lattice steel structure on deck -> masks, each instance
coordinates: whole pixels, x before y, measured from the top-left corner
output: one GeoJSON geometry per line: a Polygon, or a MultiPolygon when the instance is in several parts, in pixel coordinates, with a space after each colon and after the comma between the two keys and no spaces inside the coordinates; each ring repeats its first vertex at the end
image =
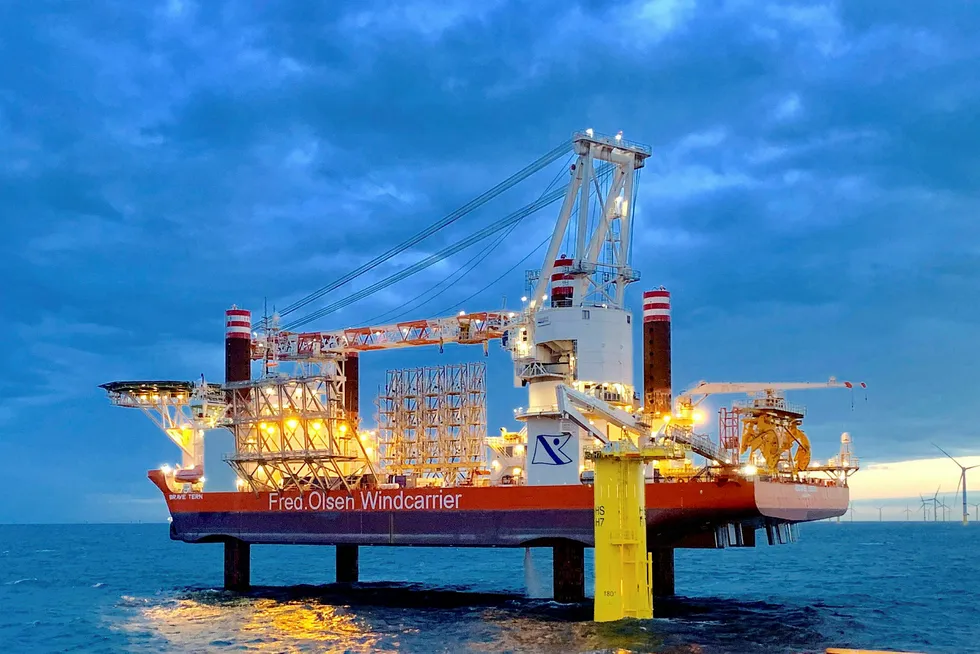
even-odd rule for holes
{"type": "Polygon", "coordinates": [[[738,409],[734,408],[730,409],[723,407],[719,409],[719,442],[721,449],[728,453],[729,460],[733,466],[738,463],[740,458],[740,438],[741,430],[738,409]]]}
{"type": "Polygon", "coordinates": [[[440,478],[448,485],[474,483],[476,476],[487,472],[485,442],[487,421],[485,363],[463,364],[387,371],[384,392],[378,397],[380,459],[386,473],[424,478],[440,478]]]}
{"type": "Polygon", "coordinates": [[[235,452],[225,458],[239,476],[239,485],[258,490],[353,488],[366,476],[373,479],[375,471],[364,445],[360,442],[356,425],[344,406],[344,359],[339,357],[322,363],[307,365],[299,376],[268,377],[250,381],[226,384],[230,404],[226,425],[235,435],[235,452]]]}

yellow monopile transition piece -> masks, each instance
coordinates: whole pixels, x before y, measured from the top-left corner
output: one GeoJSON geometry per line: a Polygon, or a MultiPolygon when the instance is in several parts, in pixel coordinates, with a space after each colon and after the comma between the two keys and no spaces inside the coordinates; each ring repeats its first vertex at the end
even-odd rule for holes
{"type": "Polygon", "coordinates": [[[604,451],[595,457],[594,491],[595,543],[595,590],[594,619],[598,622],[614,621],[624,618],[652,619],[652,561],[646,546],[645,491],[643,467],[644,457],[638,452],[622,452],[604,451]]]}

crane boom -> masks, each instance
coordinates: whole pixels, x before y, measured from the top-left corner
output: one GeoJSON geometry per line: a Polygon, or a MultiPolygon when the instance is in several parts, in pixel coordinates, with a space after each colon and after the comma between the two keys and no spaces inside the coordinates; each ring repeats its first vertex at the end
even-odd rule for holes
{"type": "MultiPolygon", "coordinates": [[[[854,383],[847,381],[839,381],[832,376],[827,382],[757,382],[753,383],[731,382],[711,382],[701,381],[678,397],[678,401],[683,405],[695,406],[705,399],[708,395],[719,394],[734,394],[739,393],[772,395],[778,391],[793,390],[804,390],[828,388],[853,388],[854,383]]],[[[867,387],[862,381],[860,387],[867,387]]]]}
{"type": "Polygon", "coordinates": [[[448,317],[407,321],[381,326],[361,327],[327,331],[297,333],[273,328],[252,337],[251,359],[273,359],[281,361],[315,360],[349,352],[357,352],[451,343],[468,344],[479,344],[503,337],[505,332],[520,323],[522,315],[512,312],[478,312],[448,317]]]}

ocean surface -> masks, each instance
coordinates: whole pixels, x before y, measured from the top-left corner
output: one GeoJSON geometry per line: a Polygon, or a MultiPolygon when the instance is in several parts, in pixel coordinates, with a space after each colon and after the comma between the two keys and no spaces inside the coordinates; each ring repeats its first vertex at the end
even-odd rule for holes
{"type": "Polygon", "coordinates": [[[949,523],[866,523],[845,521],[800,525],[800,541],[792,545],[724,550],[677,550],[676,561],[677,597],[656,603],[654,620],[603,624],[591,623],[591,605],[560,605],[545,598],[551,593],[551,550],[532,550],[527,572],[525,550],[480,550],[413,548],[361,548],[360,583],[350,589],[334,584],[334,550],[330,547],[257,546],[252,548],[252,592],[242,595],[222,591],[222,545],[191,545],[169,541],[167,524],[0,526],[0,641],[8,652],[219,652],[223,651],[426,652],[660,652],[683,653],[763,652],[823,652],[829,645],[949,653],[980,652],[980,526],[949,523]]]}

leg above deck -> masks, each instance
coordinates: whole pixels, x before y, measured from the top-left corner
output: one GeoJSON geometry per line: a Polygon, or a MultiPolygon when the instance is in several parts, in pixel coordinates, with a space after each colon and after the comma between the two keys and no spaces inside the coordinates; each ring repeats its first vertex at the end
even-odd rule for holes
{"type": "Polygon", "coordinates": [[[578,543],[566,542],[553,546],[554,600],[560,602],[578,602],[583,601],[585,597],[584,546],[578,543]]]}
{"type": "Polygon", "coordinates": [[[225,590],[246,591],[250,588],[250,544],[237,539],[229,539],[224,542],[224,586],[225,590]]]}
{"type": "Polygon", "coordinates": [[[336,581],[339,583],[356,583],[359,578],[359,553],[357,545],[342,544],[336,546],[336,581]]]}
{"type": "Polygon", "coordinates": [[[652,556],[652,597],[660,597],[671,596],[675,594],[674,548],[664,547],[649,548],[652,556]]]}

